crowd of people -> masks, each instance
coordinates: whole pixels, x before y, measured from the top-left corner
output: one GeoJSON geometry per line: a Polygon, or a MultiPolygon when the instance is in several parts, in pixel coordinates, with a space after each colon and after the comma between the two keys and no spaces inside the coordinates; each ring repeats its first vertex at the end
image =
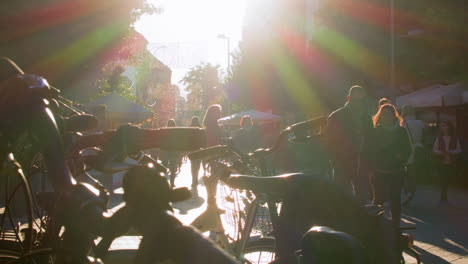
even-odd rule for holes
{"type": "MultiPolygon", "coordinates": [[[[372,116],[366,108],[367,93],[361,86],[352,86],[349,91],[346,104],[331,114],[328,120],[327,139],[334,183],[363,203],[370,200],[376,205],[380,205],[384,208],[386,216],[392,219],[395,226],[400,223],[402,189],[404,182],[409,202],[415,192],[415,176],[421,166],[422,134],[424,123],[415,118],[414,110],[410,105],[402,108],[403,118],[389,99],[385,98],[379,99],[377,113],[372,116]]],[[[438,181],[440,188],[440,203],[445,205],[448,201],[447,188],[449,182],[455,175],[455,162],[461,151],[460,142],[454,132],[453,125],[448,121],[441,121],[440,126],[440,131],[433,145],[433,153],[436,163],[438,181]]]]}
{"type": "MultiPolygon", "coordinates": [[[[416,119],[414,107],[405,106],[399,111],[389,98],[381,98],[378,102],[376,111],[373,115],[368,107],[368,95],[363,87],[355,85],[350,88],[345,105],[330,114],[323,137],[310,137],[310,133],[298,133],[288,139],[272,160],[276,173],[301,171],[307,174],[320,175],[332,182],[344,192],[353,196],[363,204],[373,203],[382,207],[387,217],[392,219],[395,225],[400,224],[401,204],[410,202],[416,190],[415,180],[421,169],[422,133],[425,126],[421,120],[416,119]],[[404,185],[405,202],[401,200],[404,185]]],[[[258,148],[263,135],[251,116],[242,116],[238,129],[229,134],[218,122],[222,115],[221,105],[211,105],[206,111],[202,122],[195,115],[191,121],[190,127],[204,127],[207,138],[207,147],[224,144],[228,137],[238,150],[248,153],[258,148]]],[[[448,202],[447,187],[450,179],[454,177],[457,155],[461,153],[460,141],[455,135],[453,125],[448,121],[441,121],[440,132],[433,145],[433,155],[437,165],[437,172],[440,189],[440,201],[442,205],[448,202]]],[[[173,188],[176,175],[181,169],[182,153],[162,152],[159,157],[169,169],[169,180],[173,188]]],[[[198,186],[199,172],[202,165],[202,161],[191,161],[192,181],[192,192],[198,196],[198,186]]],[[[166,127],[176,126],[175,121],[170,119],[166,127]]]]}
{"type": "MultiPolygon", "coordinates": [[[[192,117],[189,127],[205,128],[206,138],[206,147],[221,145],[225,144],[226,140],[230,138],[234,147],[243,152],[248,153],[258,148],[260,136],[256,127],[255,127],[251,116],[243,116],[240,121],[240,128],[229,135],[225,128],[218,123],[218,121],[221,117],[222,113],[221,105],[215,104],[209,107],[206,111],[202,122],[201,123],[199,117],[195,116],[192,117]]],[[[176,175],[180,172],[180,168],[184,157],[183,153],[168,151],[161,151],[157,153],[156,152],[157,158],[161,160],[162,164],[168,168],[169,172],[168,176],[171,187],[174,188],[176,175]]],[[[196,160],[191,162],[192,186],[192,193],[198,196],[199,175],[202,165],[202,161],[196,160]]],[[[175,127],[177,122],[173,119],[168,119],[166,127],[175,127]]],[[[205,171],[209,170],[209,164],[204,164],[205,171]]]]}

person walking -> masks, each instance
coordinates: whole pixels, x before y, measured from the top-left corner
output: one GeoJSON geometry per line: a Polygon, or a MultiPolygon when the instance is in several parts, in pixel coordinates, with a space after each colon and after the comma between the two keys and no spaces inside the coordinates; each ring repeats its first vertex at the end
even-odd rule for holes
{"type": "Polygon", "coordinates": [[[368,161],[367,152],[368,146],[366,141],[372,130],[372,119],[368,111],[366,102],[367,96],[366,92],[362,86],[354,85],[349,90],[347,98],[347,103],[342,107],[330,114],[327,127],[328,145],[331,164],[333,168],[333,181],[338,187],[351,194],[353,193],[360,202],[364,203],[367,197],[368,189],[368,174],[361,171],[360,167],[365,167],[368,161]]]}
{"type": "MultiPolygon", "coordinates": [[[[218,124],[218,121],[221,117],[222,109],[219,104],[212,105],[206,110],[203,121],[203,127],[205,128],[206,140],[206,147],[210,147],[220,145],[222,145],[226,137],[226,134],[224,128],[218,124]]],[[[206,173],[209,168],[209,164],[205,164],[204,168],[206,173]]]]}
{"type": "MultiPolygon", "coordinates": [[[[160,155],[163,165],[169,169],[170,184],[171,188],[175,188],[175,180],[177,173],[178,175],[178,170],[180,167],[181,160],[180,153],[175,151],[161,151],[160,155]]],[[[176,123],[174,119],[168,119],[166,127],[176,127],[176,123]]]]}
{"type": "Polygon", "coordinates": [[[206,137],[207,141],[206,143],[207,147],[215,146],[217,145],[221,145],[222,141],[225,137],[225,132],[222,126],[218,125],[218,121],[221,117],[222,107],[218,104],[214,104],[209,107],[206,112],[203,121],[203,125],[205,129],[206,137]]]}
{"type": "Polygon", "coordinates": [[[374,171],[374,204],[384,206],[386,218],[392,218],[392,223],[396,226],[400,225],[401,203],[401,192],[406,163],[411,153],[411,147],[406,130],[403,127],[403,119],[392,104],[383,104],[373,119],[374,128],[370,142],[373,147],[373,152],[371,165],[374,171]]]}
{"type": "MultiPolygon", "coordinates": [[[[198,196],[198,182],[199,172],[201,165],[201,160],[191,160],[191,164],[192,184],[192,192],[194,196],[198,196]]],[[[190,128],[191,127],[196,127],[200,128],[201,126],[201,124],[199,119],[197,116],[193,116],[191,120],[190,128]]]]}
{"type": "Polygon", "coordinates": [[[241,118],[240,123],[240,129],[235,132],[233,138],[233,143],[236,148],[244,153],[249,153],[257,149],[260,138],[258,135],[258,131],[254,124],[251,116],[246,115],[241,118]]]}
{"type": "Polygon", "coordinates": [[[461,147],[459,139],[456,137],[453,125],[448,121],[442,121],[439,127],[440,129],[439,134],[436,139],[433,146],[433,152],[436,156],[437,170],[438,180],[440,188],[440,204],[443,205],[448,203],[448,187],[449,183],[453,178],[456,174],[456,161],[457,157],[461,152],[461,147]]]}

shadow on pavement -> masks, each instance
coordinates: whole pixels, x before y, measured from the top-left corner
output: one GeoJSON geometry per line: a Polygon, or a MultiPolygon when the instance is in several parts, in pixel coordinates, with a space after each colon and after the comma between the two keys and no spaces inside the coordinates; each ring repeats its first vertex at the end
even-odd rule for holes
{"type": "Polygon", "coordinates": [[[173,203],[173,208],[177,209],[179,210],[179,214],[186,215],[184,214],[188,214],[188,211],[194,209],[201,207],[204,203],[205,202],[204,198],[197,196],[185,201],[181,202],[173,203]]]}
{"type": "Polygon", "coordinates": [[[421,262],[424,264],[449,264],[451,263],[447,261],[438,256],[435,255],[417,246],[414,246],[414,249],[420,254],[421,258],[421,262]]]}
{"type": "Polygon", "coordinates": [[[468,207],[465,202],[468,197],[467,192],[452,192],[451,205],[444,205],[442,206],[438,204],[438,189],[425,187],[420,189],[413,204],[407,208],[403,208],[402,221],[416,224],[417,230],[408,232],[413,234],[415,239],[415,248],[421,255],[423,263],[439,264],[451,263],[456,260],[468,256],[468,207]]]}

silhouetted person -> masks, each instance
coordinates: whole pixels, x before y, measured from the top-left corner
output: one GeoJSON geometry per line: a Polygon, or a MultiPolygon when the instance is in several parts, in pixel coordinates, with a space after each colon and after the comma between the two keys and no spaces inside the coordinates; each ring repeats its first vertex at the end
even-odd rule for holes
{"type": "MultiPolygon", "coordinates": [[[[218,104],[214,104],[209,107],[206,111],[203,121],[203,127],[205,128],[206,138],[206,146],[209,147],[213,146],[222,145],[225,138],[226,138],[226,134],[224,128],[218,124],[218,121],[221,117],[222,107],[218,104]]],[[[205,173],[207,168],[205,163],[205,173]]]]}
{"type": "MultiPolygon", "coordinates": [[[[180,157],[180,153],[175,151],[161,151],[161,152],[160,156],[164,166],[166,166],[169,170],[170,184],[171,188],[175,188],[175,180],[181,160],[180,157]]],[[[167,122],[167,126],[165,127],[176,127],[176,124],[174,119],[169,119],[167,122]]]]}
{"type": "Polygon", "coordinates": [[[222,141],[225,137],[225,132],[223,128],[218,124],[218,120],[222,117],[221,116],[222,107],[218,104],[214,104],[209,107],[206,112],[203,121],[203,126],[204,126],[207,139],[207,147],[209,147],[223,144],[222,141]]]}
{"type": "Polygon", "coordinates": [[[368,188],[366,183],[368,174],[360,172],[360,167],[364,165],[368,160],[365,149],[366,142],[372,129],[372,120],[366,108],[366,103],[367,95],[365,91],[361,86],[355,85],[350,88],[347,98],[347,103],[342,107],[335,111],[329,116],[327,130],[331,163],[333,168],[333,182],[346,192],[354,193],[359,201],[364,202],[368,191],[368,188]]]}
{"type": "Polygon", "coordinates": [[[389,219],[388,203],[390,208],[392,221],[395,226],[399,226],[401,209],[401,192],[406,163],[411,153],[411,146],[405,128],[402,127],[403,123],[403,119],[398,113],[394,106],[390,104],[383,104],[373,119],[375,128],[370,142],[373,148],[372,163],[371,163],[374,170],[374,190],[375,196],[374,203],[378,205],[384,205],[386,215],[389,219]]]}
{"type": "Polygon", "coordinates": [[[448,203],[448,196],[447,192],[449,183],[453,178],[456,174],[456,161],[457,157],[461,152],[461,147],[459,139],[456,137],[454,129],[452,124],[448,121],[442,121],[440,124],[440,129],[439,134],[434,143],[433,148],[433,152],[437,158],[437,171],[440,189],[440,202],[442,205],[448,203]]]}
{"type": "Polygon", "coordinates": [[[259,137],[257,128],[255,127],[251,116],[246,115],[241,118],[240,123],[240,129],[235,132],[233,137],[233,141],[236,148],[245,153],[249,153],[257,149],[259,145],[260,137],[259,137]]]}
{"type": "MultiPolygon", "coordinates": [[[[192,191],[195,196],[198,196],[198,180],[199,172],[201,165],[201,160],[191,160],[191,164],[192,184],[192,191]]],[[[197,116],[193,116],[191,120],[190,128],[191,127],[201,127],[201,124],[199,119],[197,116]]]]}

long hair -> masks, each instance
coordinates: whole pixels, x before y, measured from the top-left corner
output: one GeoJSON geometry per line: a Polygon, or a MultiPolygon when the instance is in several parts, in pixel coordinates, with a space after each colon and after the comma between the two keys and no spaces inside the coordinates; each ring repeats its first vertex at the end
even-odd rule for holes
{"type": "Polygon", "coordinates": [[[392,103],[391,100],[386,97],[382,97],[378,102],[378,108],[381,108],[379,107],[385,104],[390,104],[392,103]]]}
{"type": "Polygon", "coordinates": [[[206,112],[203,121],[203,125],[205,128],[209,126],[211,126],[215,124],[217,125],[217,120],[215,116],[214,117],[215,111],[217,111],[221,112],[222,110],[221,106],[218,104],[214,104],[209,107],[206,112]]]}
{"type": "Polygon", "coordinates": [[[373,118],[374,127],[376,127],[381,124],[380,123],[381,116],[384,109],[389,109],[393,112],[395,117],[398,121],[399,122],[399,126],[403,126],[404,119],[400,116],[394,105],[390,104],[385,104],[381,106],[380,107],[377,113],[373,116],[372,120],[373,118]]]}

